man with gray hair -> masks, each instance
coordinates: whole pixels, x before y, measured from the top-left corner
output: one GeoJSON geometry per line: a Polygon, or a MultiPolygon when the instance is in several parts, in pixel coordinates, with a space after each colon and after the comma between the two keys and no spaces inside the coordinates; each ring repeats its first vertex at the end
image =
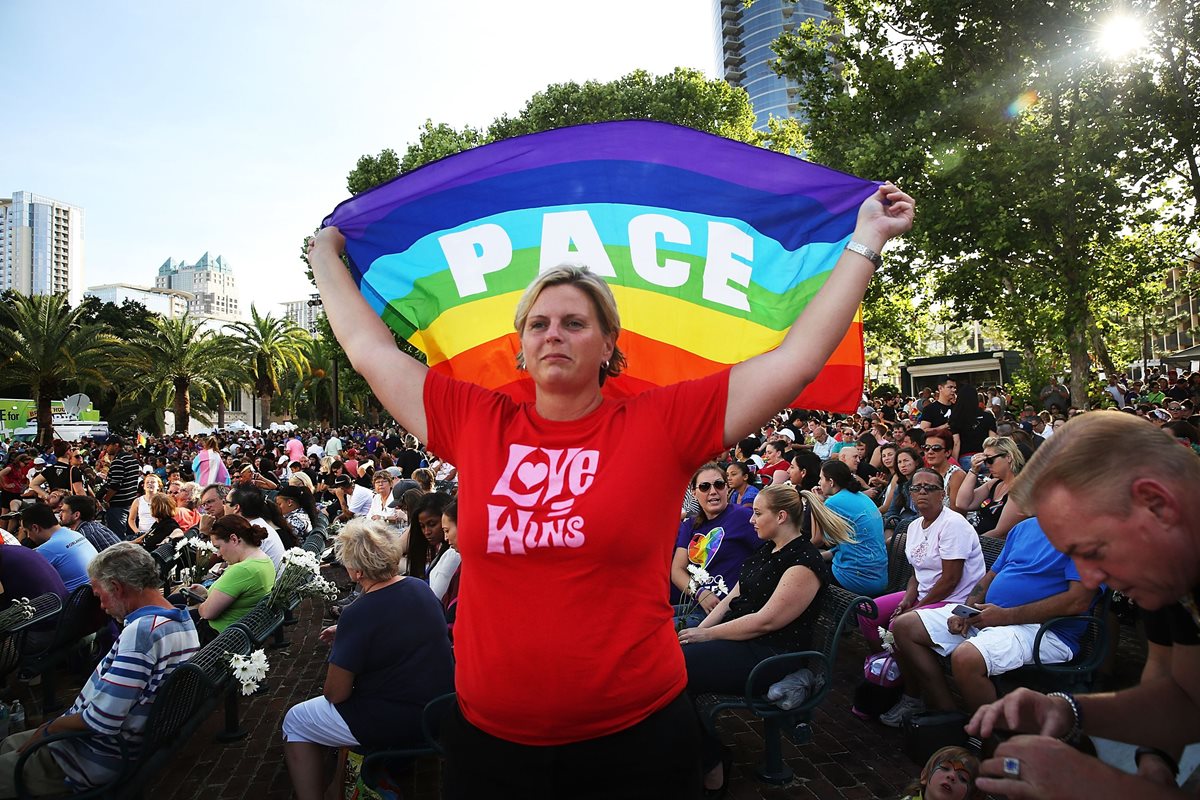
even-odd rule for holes
{"type": "Polygon", "coordinates": [[[1027,512],[1036,513],[1054,547],[1074,560],[1083,585],[1094,588],[1104,583],[1130,597],[1147,613],[1147,633],[1153,626],[1169,653],[1167,666],[1135,687],[1118,692],[1076,696],[1066,693],[1041,694],[1022,688],[978,710],[967,730],[986,738],[999,729],[1026,734],[1006,740],[983,766],[978,789],[1010,798],[1179,798],[1190,796],[1176,788],[1177,758],[1185,745],[1200,741],[1200,479],[1200,459],[1161,430],[1132,415],[1107,411],[1077,415],[1043,444],[1014,484],[1009,496],[1027,512]],[[1063,741],[1081,733],[1139,745],[1135,759],[1139,775],[1129,775],[1071,748],[1063,741]]]}
{"type": "Polygon", "coordinates": [[[121,775],[121,741],[136,754],[155,696],[168,674],[200,648],[197,632],[186,609],[171,606],[161,594],[158,568],[149,553],[134,543],[122,542],[106,548],[88,564],[91,585],[106,613],[125,624],[117,641],[92,674],[68,711],[34,730],[10,735],[0,745],[0,798],[16,797],[14,767],[22,751],[36,747],[24,768],[24,787],[35,796],[61,794],[65,785],[73,789],[97,788],[121,775]],[[38,747],[44,737],[73,732],[91,733],[89,737],[54,741],[38,747]]]}

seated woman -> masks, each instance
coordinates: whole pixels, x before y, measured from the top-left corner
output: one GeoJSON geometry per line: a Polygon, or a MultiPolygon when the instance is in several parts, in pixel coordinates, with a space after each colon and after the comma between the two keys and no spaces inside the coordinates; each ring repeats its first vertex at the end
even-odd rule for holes
{"type": "Polygon", "coordinates": [[[296,797],[302,800],[321,800],[329,784],[324,747],[398,748],[418,744],[422,739],[421,719],[424,706],[434,698],[454,690],[454,666],[442,607],[426,584],[397,575],[396,566],[400,558],[399,538],[382,522],[357,518],[348,523],[338,535],[334,549],[351,578],[363,585],[363,595],[342,612],[338,624],[322,631],[320,639],[333,644],[322,695],[291,707],[282,723],[285,756],[296,797]]]}
{"type": "MultiPolygon", "coordinates": [[[[817,598],[829,580],[829,571],[819,552],[800,531],[801,497],[792,486],[776,485],[764,488],[755,499],[751,521],[762,544],[745,560],[738,583],[697,627],[682,629],[678,635],[685,657],[688,679],[688,694],[693,698],[712,692],[744,693],[747,675],[762,659],[776,654],[807,649],[811,636],[811,628],[817,613],[817,598]]],[[[720,742],[705,732],[701,754],[705,787],[711,791],[722,791],[727,777],[728,761],[722,755],[720,742]]],[[[823,507],[819,499],[806,492],[815,522],[827,530],[847,532],[845,523],[823,507]]]]}
{"type": "Polygon", "coordinates": [[[754,474],[746,463],[739,461],[733,461],[726,469],[726,476],[730,489],[729,504],[751,508],[755,497],[760,490],[754,483],[754,474]]]}
{"type": "Polygon", "coordinates": [[[965,472],[953,462],[952,455],[954,443],[952,433],[947,426],[927,430],[923,448],[926,466],[936,471],[943,480],[945,492],[943,502],[953,510],[957,511],[957,493],[964,480],[965,472]]]}
{"type": "Polygon", "coordinates": [[[144,535],[132,540],[136,543],[142,544],[147,550],[153,550],[169,538],[182,538],[183,534],[175,517],[176,505],[174,498],[166,493],[158,492],[150,498],[148,505],[155,522],[144,535]]]}
{"type": "MultiPolygon", "coordinates": [[[[678,529],[670,576],[675,591],[672,595],[674,600],[691,594],[689,565],[701,566],[715,582],[720,577],[728,588],[737,583],[743,562],[761,543],[750,522],[752,510],[743,506],[731,505],[724,470],[714,462],[709,462],[694,473],[690,485],[691,493],[701,509],[697,515],[683,521],[678,529]]],[[[695,595],[704,614],[711,612],[720,600],[711,587],[695,587],[695,595]]]]}
{"type": "Polygon", "coordinates": [[[447,546],[444,554],[430,571],[429,585],[436,597],[442,602],[449,621],[451,609],[457,600],[459,570],[461,563],[461,557],[457,549],[457,501],[451,501],[444,509],[442,517],[442,528],[443,538],[447,546]]]}
{"type": "Polygon", "coordinates": [[[169,486],[168,494],[172,496],[176,503],[175,519],[181,529],[186,531],[198,525],[201,516],[197,508],[200,496],[200,487],[194,482],[184,482],[172,481],[169,486]]]}
{"type": "Polygon", "coordinates": [[[143,478],[142,484],[143,494],[134,499],[129,509],[127,521],[128,530],[124,532],[113,531],[119,535],[124,534],[124,538],[140,543],[155,521],[150,505],[151,498],[156,494],[162,491],[162,481],[158,476],[152,473],[146,473],[143,478]]]}
{"type": "Polygon", "coordinates": [[[239,514],[227,514],[214,521],[210,533],[210,541],[218,550],[219,555],[229,566],[208,590],[201,584],[194,584],[189,587],[193,593],[206,598],[194,611],[198,617],[197,628],[202,644],[206,644],[229,626],[243,617],[263,598],[269,594],[274,585],[276,572],[273,562],[259,547],[268,534],[262,526],[252,524],[239,514]]]}
{"type": "Polygon", "coordinates": [[[369,519],[382,521],[391,525],[399,524],[402,515],[401,509],[392,507],[392,496],[393,478],[385,469],[374,472],[372,479],[373,494],[370,507],[366,515],[369,519]]]}
{"type": "MultiPolygon", "coordinates": [[[[448,549],[442,531],[442,513],[451,500],[448,495],[435,492],[419,496],[408,512],[409,526],[399,537],[402,557],[400,573],[426,581],[431,569],[448,549]]],[[[406,492],[402,499],[403,503],[410,495],[406,492]]]]}
{"type": "Polygon", "coordinates": [[[941,499],[943,490],[940,476],[933,470],[922,468],[913,475],[909,487],[920,516],[908,526],[905,544],[905,556],[914,569],[906,590],[875,598],[878,614],[875,618],[859,617],[859,626],[874,651],[881,649],[878,630],[881,625],[890,629],[893,620],[905,612],[919,608],[934,608],[951,603],[963,603],[986,571],[978,535],[963,516],[943,506],[941,499]]]}
{"type": "Polygon", "coordinates": [[[281,486],[276,495],[275,502],[277,509],[283,517],[296,543],[303,543],[304,540],[315,527],[317,511],[314,498],[306,488],[288,483],[281,486]]]}
{"type": "Polygon", "coordinates": [[[852,538],[839,541],[831,536],[831,532],[814,525],[812,540],[816,546],[831,545],[833,550],[824,554],[827,559],[832,559],[832,573],[835,584],[859,595],[874,596],[881,594],[886,588],[888,573],[882,518],[873,501],[863,493],[861,484],[845,463],[831,460],[822,465],[819,487],[825,498],[825,506],[850,524],[852,538]]]}
{"type": "Polygon", "coordinates": [[[985,535],[996,528],[1007,503],[1009,489],[1024,464],[1024,458],[1013,439],[1006,437],[990,437],[984,440],[981,452],[971,460],[970,467],[958,490],[957,507],[960,513],[977,511],[978,520],[974,528],[979,535],[985,535]],[[977,477],[985,471],[990,472],[990,477],[980,484],[977,477]]]}
{"type": "Polygon", "coordinates": [[[921,453],[914,449],[906,447],[899,450],[896,456],[896,471],[889,484],[882,508],[886,541],[890,541],[896,530],[905,531],[910,522],[919,516],[909,491],[909,481],[917,469],[921,468],[923,459],[921,453]]]}

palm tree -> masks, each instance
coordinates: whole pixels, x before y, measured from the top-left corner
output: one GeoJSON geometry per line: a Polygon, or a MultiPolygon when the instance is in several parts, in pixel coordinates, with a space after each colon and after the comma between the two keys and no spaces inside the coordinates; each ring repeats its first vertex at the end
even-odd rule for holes
{"type": "Polygon", "coordinates": [[[333,370],[334,372],[333,356],[322,339],[314,338],[310,341],[306,357],[309,364],[303,387],[306,398],[310,406],[313,418],[325,424],[331,419],[334,402],[333,370]]]}
{"type": "Polygon", "coordinates": [[[210,329],[203,329],[201,323],[186,314],[176,319],[154,318],[151,330],[140,333],[129,344],[129,369],[133,379],[128,383],[142,393],[147,391],[154,408],[165,408],[169,400],[173,408],[176,433],[187,434],[190,416],[195,408],[203,412],[214,412],[225,399],[225,386],[232,382],[248,382],[249,378],[240,350],[240,342],[210,329]]]}
{"type": "Polygon", "coordinates": [[[120,362],[120,341],[103,326],[82,322],[84,308],[71,309],[64,295],[24,295],[13,292],[6,295],[12,302],[6,311],[10,325],[0,328],[0,377],[5,385],[29,385],[34,396],[38,426],[38,443],[49,448],[53,439],[51,401],[61,396],[66,384],[72,382],[104,389],[112,385],[110,374],[120,362]]]}
{"type": "Polygon", "coordinates": [[[260,426],[265,427],[269,421],[271,398],[279,392],[281,379],[290,372],[300,376],[304,374],[306,362],[305,356],[309,334],[290,320],[270,315],[260,315],[252,303],[250,322],[241,321],[230,325],[231,334],[238,338],[242,355],[252,376],[261,411],[260,426]]]}

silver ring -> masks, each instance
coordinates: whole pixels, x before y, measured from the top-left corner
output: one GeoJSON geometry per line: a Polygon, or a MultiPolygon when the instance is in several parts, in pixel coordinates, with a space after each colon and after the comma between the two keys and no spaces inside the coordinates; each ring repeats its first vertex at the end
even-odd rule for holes
{"type": "Polygon", "coordinates": [[[1004,757],[1002,763],[1002,771],[1006,777],[1015,778],[1020,778],[1020,762],[1018,758],[1004,757]]]}

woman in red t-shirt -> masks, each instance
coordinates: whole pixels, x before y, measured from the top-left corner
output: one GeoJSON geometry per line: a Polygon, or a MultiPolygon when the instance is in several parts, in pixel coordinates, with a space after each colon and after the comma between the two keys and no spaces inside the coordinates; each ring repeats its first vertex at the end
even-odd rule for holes
{"type": "MultiPolygon", "coordinates": [[[[459,469],[459,548],[462,558],[455,638],[458,711],[444,726],[447,798],[588,796],[692,798],[700,791],[699,729],[684,692],[687,676],[666,599],[672,540],[661,533],[676,526],[679,493],[698,463],[750,433],[797,396],[818,373],[854,319],[884,243],[912,227],[913,199],[887,183],[861,205],[852,243],[778,347],[713,375],[619,399],[602,395],[602,383],[621,372],[625,358],[617,346],[620,323],[613,295],[601,278],[583,268],[559,267],[539,275],[518,302],[515,324],[522,348],[517,364],[533,381],[536,399],[528,403],[448,377],[405,355],[359,291],[341,260],[345,240],[336,228],[326,227],[310,242],[308,256],[331,326],[352,362],[399,424],[459,469]],[[640,470],[648,449],[660,462],[630,497],[628,474],[640,470]],[[732,403],[728,390],[731,382],[756,389],[732,403]]],[[[724,786],[724,775],[719,765],[702,778],[710,790],[724,786]]]]}

